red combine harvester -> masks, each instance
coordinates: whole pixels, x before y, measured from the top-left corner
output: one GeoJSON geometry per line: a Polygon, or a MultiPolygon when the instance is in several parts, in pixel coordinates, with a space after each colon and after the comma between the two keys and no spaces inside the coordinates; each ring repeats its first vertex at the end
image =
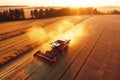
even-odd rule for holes
{"type": "Polygon", "coordinates": [[[62,52],[66,49],[68,48],[69,42],[72,40],[64,40],[66,41],[60,40],[58,40],[56,41],[52,43],[51,42],[51,46],[52,50],[51,51],[47,51],[44,53],[40,51],[40,50],[35,53],[34,56],[35,58],[37,56],[46,60],[52,64],[57,61],[59,53],[60,54],[62,55],[62,52]]]}

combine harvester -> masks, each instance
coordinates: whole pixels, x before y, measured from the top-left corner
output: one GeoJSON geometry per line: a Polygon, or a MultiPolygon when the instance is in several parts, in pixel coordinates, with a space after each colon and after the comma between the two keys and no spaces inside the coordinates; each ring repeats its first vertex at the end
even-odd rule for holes
{"type": "Polygon", "coordinates": [[[58,59],[58,55],[61,54],[62,56],[62,52],[66,49],[67,49],[69,44],[71,40],[63,40],[65,41],[61,40],[58,40],[52,43],[51,44],[51,48],[53,48],[49,51],[44,52],[46,53],[41,52],[40,50],[36,52],[33,56],[36,57],[37,56],[44,59],[45,60],[51,63],[51,64],[55,63],[58,59]]]}

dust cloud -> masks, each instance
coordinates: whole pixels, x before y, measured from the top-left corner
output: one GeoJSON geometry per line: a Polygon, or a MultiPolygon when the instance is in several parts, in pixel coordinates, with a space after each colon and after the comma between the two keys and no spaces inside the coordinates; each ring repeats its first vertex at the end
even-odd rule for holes
{"type": "Polygon", "coordinates": [[[38,41],[38,43],[42,43],[47,40],[49,39],[49,37],[43,28],[36,26],[33,27],[29,29],[28,30],[28,36],[31,41],[34,42],[38,41]]]}
{"type": "Polygon", "coordinates": [[[43,51],[45,49],[46,51],[46,48],[49,49],[49,43],[59,39],[62,40],[66,40],[71,39],[70,45],[75,45],[73,44],[77,42],[76,39],[82,36],[83,36],[84,30],[84,26],[80,25],[81,24],[75,25],[68,21],[66,21],[62,20],[64,21],[60,22],[61,23],[56,25],[58,26],[53,26],[52,28],[52,25],[50,29],[49,27],[43,28],[39,26],[34,26],[28,30],[28,35],[31,41],[35,42],[35,41],[39,42],[37,43],[40,44],[44,43],[42,47],[43,51]]]}

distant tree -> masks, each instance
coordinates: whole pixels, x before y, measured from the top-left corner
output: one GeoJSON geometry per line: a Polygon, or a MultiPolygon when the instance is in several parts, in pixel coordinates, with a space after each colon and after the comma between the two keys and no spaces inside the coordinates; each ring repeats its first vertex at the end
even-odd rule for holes
{"type": "Polygon", "coordinates": [[[20,13],[21,19],[25,19],[25,17],[24,13],[25,13],[22,7],[20,10],[20,13]]]}
{"type": "Polygon", "coordinates": [[[0,21],[3,21],[3,14],[0,10],[0,21]]]}
{"type": "Polygon", "coordinates": [[[14,12],[13,10],[9,9],[9,14],[10,20],[14,20],[15,17],[14,12]]]}
{"type": "Polygon", "coordinates": [[[110,14],[120,14],[120,11],[116,10],[114,10],[110,12],[112,13],[110,14]]]}
{"type": "Polygon", "coordinates": [[[34,17],[34,13],[32,9],[30,13],[30,14],[33,19],[34,17]]]}
{"type": "Polygon", "coordinates": [[[44,9],[39,9],[39,18],[43,18],[43,12],[44,14],[43,10],[44,9]]]}
{"type": "Polygon", "coordinates": [[[34,14],[35,18],[39,18],[39,13],[37,9],[34,9],[34,14]]]}

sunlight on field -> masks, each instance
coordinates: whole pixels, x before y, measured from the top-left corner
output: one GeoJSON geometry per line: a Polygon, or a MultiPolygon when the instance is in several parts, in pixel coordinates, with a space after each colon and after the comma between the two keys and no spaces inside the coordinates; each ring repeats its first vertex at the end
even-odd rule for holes
{"type": "Polygon", "coordinates": [[[66,40],[71,39],[70,45],[72,45],[73,46],[76,42],[77,44],[77,38],[78,38],[82,37],[85,33],[84,32],[84,27],[81,25],[77,25],[73,27],[66,32],[57,36],[56,39],[56,40],[59,39],[66,40]]]}
{"type": "Polygon", "coordinates": [[[58,24],[57,27],[52,28],[55,30],[50,31],[48,35],[53,39],[57,38],[55,37],[62,34],[63,34],[70,29],[71,29],[71,27],[75,26],[70,22],[66,20],[64,20],[58,24]]]}
{"type": "Polygon", "coordinates": [[[38,44],[41,43],[45,42],[42,46],[41,45],[41,50],[45,51],[50,49],[50,47],[49,43],[53,42],[59,39],[62,40],[66,40],[71,39],[70,46],[72,46],[77,43],[77,38],[78,38],[82,37],[85,33],[84,32],[84,26],[79,24],[77,25],[73,24],[70,22],[66,20],[64,20],[58,24],[56,28],[56,26],[54,27],[52,27],[52,29],[50,31],[46,32],[47,31],[42,28],[37,26],[32,28],[28,30],[29,34],[28,35],[31,41],[36,42],[34,41],[38,41],[38,44]],[[44,41],[48,41],[46,42],[44,41]]]}
{"type": "Polygon", "coordinates": [[[56,28],[58,29],[50,32],[49,33],[48,35],[50,36],[50,39],[51,37],[53,41],[54,39],[54,41],[59,39],[64,40],[72,39],[71,40],[70,45],[75,45],[73,44],[77,43],[77,38],[79,38],[85,35],[84,28],[84,26],[80,24],[76,25],[75,25],[72,23],[68,21],[63,21],[63,23],[59,24],[58,28],[56,28]]]}

